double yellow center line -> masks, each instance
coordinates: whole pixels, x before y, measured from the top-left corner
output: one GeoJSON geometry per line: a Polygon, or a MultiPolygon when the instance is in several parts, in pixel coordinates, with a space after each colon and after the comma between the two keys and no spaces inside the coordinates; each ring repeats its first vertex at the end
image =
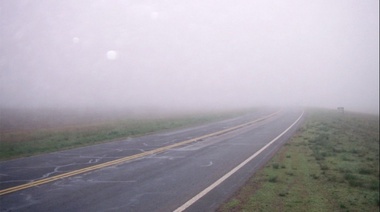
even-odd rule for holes
{"type": "Polygon", "coordinates": [[[256,122],[262,121],[278,114],[281,111],[277,111],[277,112],[270,114],[266,116],[253,121],[249,122],[233,127],[195,138],[187,140],[177,143],[152,150],[133,155],[129,156],[103,163],[84,168],[58,175],[31,182],[17,186],[8,188],[6,189],[0,190],[0,196],[18,191],[29,188],[44,184],[58,180],[73,176],[88,172],[107,167],[119,164],[147,156],[163,152],[168,150],[174,148],[181,146],[201,140],[209,137],[216,136],[230,132],[247,126],[252,124],[256,122]]]}

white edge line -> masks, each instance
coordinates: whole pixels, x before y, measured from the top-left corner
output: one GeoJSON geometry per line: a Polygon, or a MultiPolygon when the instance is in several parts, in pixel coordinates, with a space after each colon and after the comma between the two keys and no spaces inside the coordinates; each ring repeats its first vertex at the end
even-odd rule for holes
{"type": "Polygon", "coordinates": [[[251,156],[234,168],[223,176],[208,187],[179,207],[173,212],[182,212],[208,193],[209,192],[213,189],[219,185],[236,172],[256,157],[268,147],[282,136],[287,132],[300,120],[304,113],[304,111],[302,111],[302,113],[295,122],[279,135],[259,150],[251,156]]]}

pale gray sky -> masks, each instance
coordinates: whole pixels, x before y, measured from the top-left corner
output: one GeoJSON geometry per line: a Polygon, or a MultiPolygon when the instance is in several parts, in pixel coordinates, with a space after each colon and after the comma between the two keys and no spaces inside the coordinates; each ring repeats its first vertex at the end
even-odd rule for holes
{"type": "Polygon", "coordinates": [[[319,0],[315,1],[293,0],[224,1],[198,0],[187,1],[183,0],[120,1],[86,0],[49,1],[3,0],[0,5],[0,105],[8,107],[86,107],[177,108],[214,108],[271,105],[295,105],[333,108],[343,106],[350,110],[373,113],[379,113],[379,0],[319,0]]]}

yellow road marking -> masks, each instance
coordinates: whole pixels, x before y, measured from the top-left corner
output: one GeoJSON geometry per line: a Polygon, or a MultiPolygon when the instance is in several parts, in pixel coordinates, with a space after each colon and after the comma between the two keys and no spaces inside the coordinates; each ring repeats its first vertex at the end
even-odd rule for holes
{"type": "Polygon", "coordinates": [[[8,188],[6,189],[0,190],[0,196],[11,193],[21,190],[33,187],[51,182],[73,176],[87,172],[118,164],[140,158],[150,155],[160,153],[164,151],[191,143],[207,138],[214,136],[216,136],[230,132],[250,125],[257,122],[262,121],[278,114],[281,111],[277,111],[277,112],[270,114],[266,116],[253,121],[249,122],[233,127],[212,133],[208,134],[195,138],[187,140],[177,143],[162,147],[152,150],[137,154],[110,161],[88,167],[69,172],[54,176],[31,182],[17,186],[8,188]]]}

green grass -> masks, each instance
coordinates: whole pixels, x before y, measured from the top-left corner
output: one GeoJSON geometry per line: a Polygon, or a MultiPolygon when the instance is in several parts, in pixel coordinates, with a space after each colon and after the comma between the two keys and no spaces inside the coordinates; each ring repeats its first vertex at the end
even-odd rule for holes
{"type": "Polygon", "coordinates": [[[335,111],[321,110],[308,110],[304,124],[290,141],[286,144],[282,148],[270,162],[251,178],[239,192],[217,210],[221,211],[379,211],[379,116],[351,113],[340,114],[335,111]],[[229,204],[233,200],[236,204],[229,204]]]}
{"type": "Polygon", "coordinates": [[[239,112],[230,112],[215,114],[204,114],[148,119],[128,119],[116,121],[112,121],[97,123],[90,125],[84,125],[47,129],[19,130],[13,130],[9,132],[0,132],[0,160],[34,155],[89,145],[111,141],[115,139],[119,139],[143,135],[149,133],[165,130],[190,126],[228,118],[240,115],[249,111],[241,111],[239,112]]]}

